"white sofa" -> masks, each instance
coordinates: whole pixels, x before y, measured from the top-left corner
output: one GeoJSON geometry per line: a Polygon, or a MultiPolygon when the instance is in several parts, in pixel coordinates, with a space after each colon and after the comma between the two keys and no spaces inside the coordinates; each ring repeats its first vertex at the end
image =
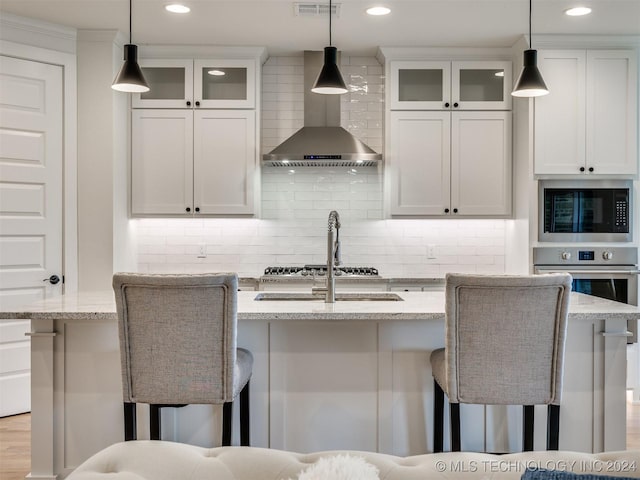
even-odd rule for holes
{"type": "Polygon", "coordinates": [[[542,451],[501,455],[474,453],[446,453],[399,457],[379,453],[338,451],[302,454],[278,450],[250,447],[222,447],[210,449],[163,441],[131,441],[112,445],[88,459],[69,476],[68,480],[188,480],[280,480],[297,479],[299,474],[322,458],[345,454],[362,457],[366,461],[378,468],[380,480],[475,479],[495,479],[500,480],[519,479],[527,467],[533,467],[605,475],[640,478],[640,450],[593,454],[557,451],[542,451]]]}

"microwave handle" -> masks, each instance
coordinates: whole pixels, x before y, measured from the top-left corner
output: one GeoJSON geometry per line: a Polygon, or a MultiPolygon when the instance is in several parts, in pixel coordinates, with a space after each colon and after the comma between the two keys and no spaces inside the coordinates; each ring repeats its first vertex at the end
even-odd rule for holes
{"type": "Polygon", "coordinates": [[[536,272],[543,273],[563,273],[588,274],[632,274],[636,275],[640,274],[640,270],[573,270],[575,271],[557,269],[553,269],[535,268],[536,272]]]}

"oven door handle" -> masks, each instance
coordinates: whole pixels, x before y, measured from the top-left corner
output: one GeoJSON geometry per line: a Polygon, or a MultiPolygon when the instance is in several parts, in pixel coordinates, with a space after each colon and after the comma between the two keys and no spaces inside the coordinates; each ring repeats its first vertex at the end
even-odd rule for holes
{"type": "Polygon", "coordinates": [[[550,269],[536,268],[536,271],[543,273],[566,273],[568,272],[574,274],[629,274],[636,275],[640,274],[640,270],[572,270],[568,269],[566,270],[554,269],[550,269]]]}

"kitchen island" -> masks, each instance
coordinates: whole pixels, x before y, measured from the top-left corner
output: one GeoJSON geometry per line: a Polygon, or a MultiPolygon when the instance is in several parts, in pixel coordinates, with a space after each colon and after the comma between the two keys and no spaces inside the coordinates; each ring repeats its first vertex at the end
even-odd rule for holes
{"type": "MultiPolygon", "coordinates": [[[[369,450],[404,455],[431,451],[433,395],[429,358],[431,351],[444,345],[444,292],[400,292],[401,301],[340,301],[330,305],[321,301],[254,301],[258,292],[238,292],[238,345],[252,350],[255,360],[251,388],[251,445],[304,452],[333,449],[369,450]]],[[[32,320],[32,478],[63,478],[76,466],[98,450],[123,439],[122,400],[116,312],[112,292],[67,295],[30,305],[19,311],[0,313],[1,318],[28,318],[32,320]]],[[[572,292],[567,339],[564,388],[561,409],[560,449],[592,452],[625,449],[626,320],[640,318],[639,308],[572,292]]],[[[521,449],[521,409],[517,407],[464,405],[461,409],[463,450],[509,451],[521,449]]],[[[210,446],[219,444],[220,408],[195,404],[181,409],[163,409],[163,439],[210,446]]],[[[535,447],[545,448],[546,407],[536,408],[535,447]]],[[[146,438],[148,421],[144,406],[139,406],[138,425],[139,438],[146,438]]]]}

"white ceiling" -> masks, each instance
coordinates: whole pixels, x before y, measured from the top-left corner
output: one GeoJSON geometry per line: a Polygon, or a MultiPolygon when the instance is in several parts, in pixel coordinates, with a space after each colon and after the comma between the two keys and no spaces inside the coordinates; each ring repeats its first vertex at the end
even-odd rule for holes
{"type": "MultiPolygon", "coordinates": [[[[528,29],[528,0],[348,0],[336,0],[340,5],[340,17],[333,20],[333,44],[346,54],[373,54],[378,46],[425,46],[430,47],[453,46],[511,47],[528,29]],[[392,8],[392,13],[384,17],[372,17],[364,13],[365,8],[375,4],[384,4],[392,8]]],[[[163,7],[170,0],[133,0],[133,42],[139,44],[199,44],[253,46],[266,46],[270,54],[291,54],[306,50],[319,50],[328,44],[328,17],[296,17],[292,0],[182,0],[193,9],[186,15],[169,14],[163,7]]],[[[533,0],[533,44],[536,34],[615,34],[640,35],[640,0],[533,0]],[[594,13],[585,17],[569,17],[563,14],[564,9],[579,4],[591,6],[594,13]]],[[[128,33],[128,0],[0,0],[0,14],[6,12],[81,29],[117,29],[128,33]]]]}

